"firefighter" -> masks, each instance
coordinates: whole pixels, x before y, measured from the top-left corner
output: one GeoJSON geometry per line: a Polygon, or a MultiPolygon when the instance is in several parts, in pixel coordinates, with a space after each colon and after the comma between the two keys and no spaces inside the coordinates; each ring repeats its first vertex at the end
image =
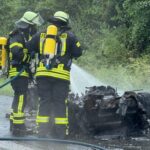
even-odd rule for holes
{"type": "Polygon", "coordinates": [[[43,22],[43,20],[39,14],[31,11],[26,11],[28,12],[25,12],[22,18],[16,22],[15,23],[15,28],[9,35],[8,42],[7,47],[8,45],[9,65],[9,76],[10,78],[14,77],[22,70],[23,72],[16,79],[11,82],[12,89],[14,90],[14,98],[12,104],[12,112],[10,116],[10,131],[12,131],[12,135],[17,136],[21,136],[25,135],[26,130],[25,123],[25,119],[24,110],[26,102],[26,93],[28,88],[29,70],[29,64],[30,56],[28,52],[28,50],[26,46],[26,42],[30,40],[32,36],[36,33],[36,29],[37,25],[41,25],[43,22]]]}
{"type": "MultiPolygon", "coordinates": [[[[38,88],[39,98],[39,108],[36,120],[38,129],[38,137],[47,137],[52,136],[56,138],[65,138],[68,133],[69,122],[68,121],[67,99],[69,90],[70,76],[70,71],[73,57],[76,59],[82,55],[82,49],[79,42],[74,34],[70,31],[69,22],[69,15],[62,11],[57,11],[54,16],[49,19],[49,22],[53,25],[57,27],[58,31],[56,41],[57,39],[57,55],[53,58],[49,67],[48,66],[46,59],[50,57],[45,57],[44,52],[44,48],[48,37],[49,38],[53,38],[54,35],[46,35],[46,31],[35,35],[29,43],[29,50],[36,50],[39,54],[39,62],[38,66],[36,70],[36,79],[38,88]]],[[[50,44],[49,49],[53,46],[50,44]]]]}

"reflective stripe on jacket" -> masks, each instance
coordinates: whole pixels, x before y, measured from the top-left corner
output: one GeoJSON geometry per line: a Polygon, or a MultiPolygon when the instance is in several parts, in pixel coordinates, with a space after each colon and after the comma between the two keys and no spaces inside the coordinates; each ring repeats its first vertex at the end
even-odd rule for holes
{"type": "MultiPolygon", "coordinates": [[[[19,32],[20,31],[15,31],[14,33],[10,34],[9,41],[9,62],[10,60],[9,66],[10,64],[9,69],[9,77],[11,77],[15,76],[21,71],[23,67],[23,63],[29,62],[28,51],[28,49],[26,49],[25,44],[25,40],[23,36],[24,35],[19,32]]],[[[20,76],[23,76],[28,77],[29,75],[27,71],[26,70],[22,72],[20,76]]]]}

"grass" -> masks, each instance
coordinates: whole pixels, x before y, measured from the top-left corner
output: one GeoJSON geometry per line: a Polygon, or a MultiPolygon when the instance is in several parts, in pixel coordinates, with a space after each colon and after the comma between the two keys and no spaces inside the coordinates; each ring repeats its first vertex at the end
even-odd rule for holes
{"type": "MultiPolygon", "coordinates": [[[[13,96],[13,91],[10,84],[9,84],[4,87],[0,89],[0,95],[11,96],[13,96]]],[[[5,77],[0,77],[0,85],[1,85],[7,81],[8,79],[5,77]]]]}
{"type": "Polygon", "coordinates": [[[94,74],[100,79],[101,79],[108,84],[109,84],[117,88],[125,91],[130,90],[139,90],[143,89],[143,91],[149,91],[150,89],[150,79],[149,72],[139,71],[132,73],[128,67],[118,66],[119,67],[102,68],[97,72],[94,74]]]}
{"type": "Polygon", "coordinates": [[[125,66],[121,65],[115,65],[105,66],[103,65],[99,67],[94,66],[93,68],[92,63],[87,65],[79,65],[82,67],[97,78],[102,82],[108,85],[112,85],[113,87],[124,91],[133,90],[141,90],[142,88],[142,91],[150,91],[150,65],[146,63],[142,60],[139,61],[135,61],[135,62],[125,66]]]}

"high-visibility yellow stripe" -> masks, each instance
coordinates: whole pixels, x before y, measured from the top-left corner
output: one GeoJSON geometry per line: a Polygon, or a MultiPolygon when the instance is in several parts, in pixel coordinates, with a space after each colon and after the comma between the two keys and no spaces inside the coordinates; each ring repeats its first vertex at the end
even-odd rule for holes
{"type": "MultiPolygon", "coordinates": [[[[9,76],[15,76],[19,73],[9,73],[9,76]]],[[[24,73],[23,73],[19,76],[24,76],[28,77],[28,74],[24,73]]]]}
{"type": "Polygon", "coordinates": [[[68,99],[65,100],[66,108],[66,117],[67,119],[69,115],[68,114],[68,99]]]}
{"type": "Polygon", "coordinates": [[[29,34],[29,40],[28,40],[29,42],[32,38],[31,34],[30,36],[29,34]]]}
{"type": "Polygon", "coordinates": [[[17,120],[13,119],[13,124],[24,124],[25,123],[24,119],[22,120],[17,120]]]}
{"type": "Polygon", "coordinates": [[[24,48],[23,51],[24,54],[27,54],[28,53],[28,49],[24,48]]]}
{"type": "Polygon", "coordinates": [[[49,122],[49,118],[51,117],[45,116],[37,116],[36,121],[38,123],[48,123],[49,122]]]}
{"type": "Polygon", "coordinates": [[[29,62],[31,57],[29,55],[28,58],[26,62],[29,62]]]}
{"type": "Polygon", "coordinates": [[[25,54],[22,61],[24,62],[27,58],[28,57],[27,54],[25,54]]]}
{"type": "Polygon", "coordinates": [[[17,68],[11,68],[10,71],[17,71],[17,68]]]}
{"type": "MultiPolygon", "coordinates": [[[[17,76],[16,75],[20,72],[13,71],[9,71],[9,77],[17,76]]],[[[22,76],[28,77],[30,75],[28,73],[24,71],[25,72],[23,72],[19,75],[22,76]]]]}
{"type": "Polygon", "coordinates": [[[18,112],[17,113],[13,113],[13,124],[24,124],[25,123],[24,119],[21,119],[24,117],[23,108],[24,99],[24,95],[20,95],[19,97],[18,108],[18,112]]]}
{"type": "Polygon", "coordinates": [[[55,118],[55,124],[60,125],[64,125],[68,124],[68,118],[55,118]]]}
{"type": "MultiPolygon", "coordinates": [[[[66,118],[69,118],[68,107],[68,99],[65,100],[66,108],[66,118]]],[[[66,135],[69,135],[69,120],[67,125],[66,123],[66,135]]]]}
{"type": "MultiPolygon", "coordinates": [[[[9,74],[9,76],[10,78],[16,76],[18,74],[9,74]]],[[[28,75],[22,74],[19,76],[30,77],[28,75]]]]}
{"type": "Polygon", "coordinates": [[[40,53],[42,53],[42,47],[43,49],[42,45],[43,47],[43,41],[45,40],[41,39],[40,40],[40,53]]]}
{"type": "Polygon", "coordinates": [[[41,67],[37,68],[37,71],[42,71],[46,72],[44,71],[49,72],[54,72],[63,74],[68,75],[71,73],[68,71],[55,68],[52,68],[54,69],[47,71],[49,70],[47,70],[43,67],[39,68],[41,67]]]}
{"type": "Polygon", "coordinates": [[[39,64],[39,67],[36,69],[40,68],[41,70],[41,68],[46,70],[46,68],[45,68],[43,63],[41,61],[39,64]]]}
{"type": "Polygon", "coordinates": [[[11,114],[9,118],[11,120],[13,120],[13,115],[11,114]]]}
{"type": "Polygon", "coordinates": [[[24,117],[24,113],[13,113],[13,115],[15,118],[24,117]]]}
{"type": "Polygon", "coordinates": [[[68,71],[55,68],[53,68],[53,69],[49,71],[47,70],[43,67],[38,67],[37,70],[37,72],[43,72],[41,71],[49,73],[54,73],[63,74],[69,76],[70,74],[70,72],[68,71]]]}
{"type": "Polygon", "coordinates": [[[36,123],[48,123],[49,121],[41,119],[36,119],[36,123]]]}
{"type": "Polygon", "coordinates": [[[43,43],[45,38],[41,39],[40,40],[40,54],[44,53],[42,52],[43,50],[43,43]]]}
{"type": "Polygon", "coordinates": [[[10,52],[9,55],[10,60],[12,60],[13,54],[12,56],[12,52],[10,52]]]}
{"type": "Polygon", "coordinates": [[[81,46],[79,42],[77,42],[76,45],[78,47],[80,47],[81,46]]]}
{"type": "MultiPolygon", "coordinates": [[[[69,78],[70,76],[70,72],[67,70],[59,69],[62,67],[56,68],[54,68],[50,70],[48,70],[44,67],[38,67],[37,70],[37,72],[41,72],[45,73],[46,72],[52,74],[50,73],[55,73],[68,76],[69,78]]],[[[63,63],[62,65],[64,65],[63,63]]]]}
{"type": "Polygon", "coordinates": [[[42,52],[43,48],[43,43],[45,39],[46,35],[46,33],[41,33],[40,36],[40,54],[44,53],[42,52]]]}
{"type": "Polygon", "coordinates": [[[54,68],[60,71],[64,71],[64,64],[59,64],[57,68],[54,68]]]}
{"type": "Polygon", "coordinates": [[[9,48],[12,48],[16,46],[19,47],[23,48],[23,44],[18,42],[13,42],[15,43],[10,44],[9,48]]]}
{"type": "MultiPolygon", "coordinates": [[[[18,73],[18,71],[14,71],[10,70],[9,73],[18,73]]],[[[21,72],[24,73],[29,74],[25,71],[21,72]]]]}
{"type": "Polygon", "coordinates": [[[70,75],[69,77],[65,75],[58,74],[50,72],[37,72],[35,76],[37,77],[40,76],[49,76],[62,79],[66,80],[70,80],[70,75]]]}
{"type": "Polygon", "coordinates": [[[10,112],[10,114],[9,119],[12,120],[13,120],[13,109],[11,107],[10,112]]]}
{"type": "Polygon", "coordinates": [[[23,108],[24,99],[24,95],[20,95],[19,98],[18,111],[18,115],[20,112],[20,115],[22,111],[23,113],[22,106],[23,108]]]}
{"type": "Polygon", "coordinates": [[[61,43],[62,44],[61,55],[62,57],[66,52],[66,43],[67,37],[67,33],[62,33],[64,34],[60,35],[61,43]]]}

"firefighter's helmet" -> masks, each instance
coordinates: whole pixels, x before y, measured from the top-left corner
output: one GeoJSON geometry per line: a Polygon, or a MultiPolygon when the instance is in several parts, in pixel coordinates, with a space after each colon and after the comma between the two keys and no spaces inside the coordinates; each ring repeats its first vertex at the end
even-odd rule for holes
{"type": "Polygon", "coordinates": [[[43,24],[44,22],[43,18],[41,17],[39,13],[37,13],[30,11],[25,12],[24,14],[19,20],[15,22],[16,27],[21,28],[27,28],[29,24],[30,25],[35,25],[39,26],[43,24]]]}
{"type": "Polygon", "coordinates": [[[58,11],[54,14],[54,18],[57,19],[61,20],[62,21],[67,23],[69,20],[69,14],[66,13],[62,11],[58,11]]]}
{"type": "Polygon", "coordinates": [[[55,25],[59,27],[68,26],[69,22],[69,15],[66,13],[62,11],[58,11],[56,12],[55,13],[52,17],[51,16],[48,20],[48,21],[55,25]]]}

